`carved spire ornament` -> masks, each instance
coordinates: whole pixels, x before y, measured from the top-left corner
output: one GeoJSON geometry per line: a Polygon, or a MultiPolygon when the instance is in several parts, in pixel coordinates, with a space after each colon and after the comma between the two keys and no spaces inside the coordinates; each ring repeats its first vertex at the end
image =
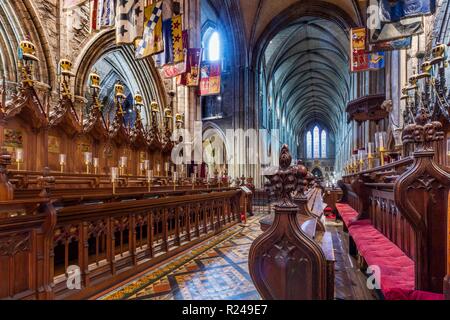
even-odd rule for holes
{"type": "Polygon", "coordinates": [[[269,179],[272,192],[277,198],[275,205],[275,218],[270,228],[257,238],[251,246],[249,256],[249,271],[256,288],[263,299],[276,300],[297,300],[326,299],[327,295],[326,289],[327,269],[325,256],[317,243],[304,233],[297,219],[298,208],[293,201],[291,193],[297,190],[298,186],[304,182],[304,168],[290,166],[292,159],[287,145],[283,145],[280,155],[279,168],[275,174],[265,177],[269,179]]]}
{"type": "Polygon", "coordinates": [[[49,116],[49,126],[54,127],[58,126],[70,136],[81,132],[82,128],[72,100],[72,94],[70,88],[70,78],[75,76],[72,70],[72,62],[67,59],[62,59],[59,64],[61,79],[60,83],[61,85],[61,96],[58,104],[52,111],[49,116]]]}
{"type": "Polygon", "coordinates": [[[85,118],[83,122],[83,131],[92,135],[94,139],[99,140],[105,140],[107,136],[107,132],[106,125],[102,112],[102,106],[99,99],[100,83],[101,79],[95,70],[89,74],[89,86],[91,90],[92,94],[92,99],[93,101],[91,106],[90,111],[85,118]]]}
{"type": "Polygon", "coordinates": [[[39,61],[35,54],[36,52],[34,44],[27,40],[25,40],[20,42],[18,52],[18,66],[21,76],[21,82],[18,87],[18,92],[12,94],[12,99],[6,102],[5,108],[5,118],[11,118],[17,116],[21,117],[25,121],[31,124],[34,129],[38,129],[45,126],[47,123],[47,117],[46,112],[34,89],[34,81],[33,77],[34,69],[34,64],[39,61]]]}
{"type": "Polygon", "coordinates": [[[160,132],[158,122],[159,124],[159,115],[160,113],[158,104],[155,100],[151,104],[151,123],[149,127],[147,127],[146,133],[147,145],[148,143],[150,149],[153,150],[160,150],[162,147],[160,136],[160,132]]]}
{"type": "Polygon", "coordinates": [[[124,87],[119,81],[115,86],[116,113],[114,119],[109,128],[109,137],[120,145],[128,145],[130,142],[130,136],[124,122],[124,115],[123,104],[127,96],[124,93],[124,87]]]}
{"type": "Polygon", "coordinates": [[[147,141],[145,137],[144,129],[141,116],[141,109],[143,106],[143,99],[139,92],[137,93],[134,98],[136,117],[135,123],[133,128],[131,129],[130,134],[131,143],[132,143],[134,147],[139,148],[147,145],[147,141]]]}

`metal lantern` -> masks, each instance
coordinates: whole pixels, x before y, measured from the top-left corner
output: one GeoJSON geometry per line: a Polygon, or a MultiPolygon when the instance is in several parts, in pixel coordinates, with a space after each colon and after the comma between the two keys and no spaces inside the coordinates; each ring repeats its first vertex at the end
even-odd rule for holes
{"type": "Polygon", "coordinates": [[[89,84],[90,88],[98,90],[100,90],[100,82],[101,78],[100,77],[96,72],[97,71],[94,71],[89,74],[89,84]]]}
{"type": "Polygon", "coordinates": [[[136,106],[139,107],[143,106],[143,99],[142,95],[138,92],[137,92],[134,97],[134,101],[136,106]]]}
{"type": "Polygon", "coordinates": [[[115,86],[115,97],[118,98],[125,99],[126,97],[126,95],[124,93],[124,87],[119,81],[115,86]]]}
{"type": "Polygon", "coordinates": [[[61,75],[69,77],[74,77],[75,75],[72,71],[73,64],[70,60],[66,59],[61,59],[59,63],[60,68],[61,72],[61,75]]]}
{"type": "Polygon", "coordinates": [[[22,60],[29,61],[39,61],[39,59],[35,56],[36,52],[35,45],[31,42],[27,40],[25,40],[20,42],[19,47],[20,54],[19,58],[22,60]]]}

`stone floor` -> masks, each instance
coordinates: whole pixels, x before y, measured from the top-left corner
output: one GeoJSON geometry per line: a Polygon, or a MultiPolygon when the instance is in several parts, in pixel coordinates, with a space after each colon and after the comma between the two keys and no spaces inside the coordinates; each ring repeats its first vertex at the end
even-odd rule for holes
{"type": "MultiPolygon", "coordinates": [[[[260,298],[251,280],[248,270],[248,253],[252,242],[261,232],[259,225],[259,221],[265,212],[258,207],[257,215],[249,220],[246,228],[236,225],[225,232],[205,242],[176,258],[168,264],[160,266],[145,273],[114,290],[103,295],[99,299],[176,300],[256,300],[260,298]]],[[[347,255],[348,250],[346,236],[343,232],[340,224],[331,223],[326,226],[332,235],[336,259],[335,299],[347,300],[366,300],[375,298],[366,286],[365,276],[357,269],[354,259],[347,255]]]]}

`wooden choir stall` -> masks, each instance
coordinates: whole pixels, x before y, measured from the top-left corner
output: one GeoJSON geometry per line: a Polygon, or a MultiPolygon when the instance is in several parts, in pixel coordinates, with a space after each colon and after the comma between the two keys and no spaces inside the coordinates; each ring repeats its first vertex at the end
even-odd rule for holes
{"type": "Polygon", "coordinates": [[[273,175],[265,176],[269,180],[267,187],[269,195],[276,200],[274,205],[275,215],[261,220],[261,228],[266,231],[254,241],[251,247],[249,255],[249,271],[255,286],[263,299],[315,300],[334,299],[334,255],[331,234],[326,231],[321,219],[325,205],[322,201],[322,193],[320,188],[312,188],[305,194],[305,189],[312,184],[314,178],[301,163],[291,166],[292,159],[288,148],[286,144],[281,149],[279,170],[273,175]]]}
{"type": "MultiPolygon", "coordinates": [[[[170,153],[177,142],[170,140],[174,126],[171,107],[167,107],[161,120],[158,103],[151,103],[151,123],[146,129],[141,120],[142,97],[137,93],[134,98],[135,123],[124,122],[124,87],[118,82],[115,87],[115,115],[111,119],[104,117],[99,99],[100,77],[94,72],[90,74],[91,103],[82,114],[75,108],[70,86],[72,62],[61,59],[61,93],[58,105],[44,105],[36,92],[32,75],[33,65],[36,61],[33,44],[24,40],[20,45],[23,52],[19,66],[22,77],[17,92],[0,110],[0,144],[3,148],[0,154],[0,299],[65,299],[86,298],[189,248],[239,222],[245,195],[238,187],[231,187],[227,180],[201,179],[195,175],[188,177],[186,167],[169,166],[170,153]]],[[[183,123],[183,116],[176,114],[175,125],[181,127],[183,123]]]]}
{"type": "Polygon", "coordinates": [[[418,112],[415,123],[405,127],[402,135],[404,148],[416,150],[409,156],[378,167],[360,170],[354,165],[347,168],[347,175],[339,182],[343,192],[342,202],[336,205],[350,239],[350,253],[357,256],[363,269],[370,267],[370,272],[377,281],[373,284],[384,299],[402,299],[413,300],[450,298],[449,276],[450,271],[449,254],[449,201],[450,175],[447,168],[437,163],[435,148],[443,139],[442,124],[437,121],[431,121],[426,110],[422,108],[418,112]]]}

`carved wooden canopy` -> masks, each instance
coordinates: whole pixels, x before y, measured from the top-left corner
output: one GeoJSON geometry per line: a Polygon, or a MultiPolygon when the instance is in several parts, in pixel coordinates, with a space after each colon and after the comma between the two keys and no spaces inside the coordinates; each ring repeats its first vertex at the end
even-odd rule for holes
{"type": "Polygon", "coordinates": [[[130,136],[127,128],[125,128],[124,122],[123,113],[121,108],[118,108],[114,119],[110,126],[109,131],[109,138],[115,142],[119,145],[126,145],[130,144],[130,136]]]}
{"type": "Polygon", "coordinates": [[[38,129],[45,126],[47,123],[46,113],[39,99],[33,86],[25,84],[21,84],[17,93],[14,93],[11,100],[6,103],[5,110],[5,119],[16,117],[16,116],[21,118],[28,123],[30,123],[33,129],[38,129]]]}
{"type": "Polygon", "coordinates": [[[108,134],[103,116],[100,109],[97,105],[94,105],[91,112],[88,115],[83,124],[83,132],[91,135],[94,139],[99,140],[104,140],[107,138],[108,134]]]}
{"type": "Polygon", "coordinates": [[[139,148],[147,146],[147,141],[145,135],[144,129],[141,118],[139,113],[137,113],[137,117],[136,119],[135,126],[131,129],[130,134],[130,138],[131,142],[134,147],[139,148]]]}
{"type": "Polygon", "coordinates": [[[388,117],[389,113],[387,109],[382,107],[386,99],[385,94],[374,94],[372,95],[367,95],[349,102],[347,106],[346,111],[348,114],[348,122],[354,120],[358,122],[371,121],[378,121],[388,117]]]}
{"type": "Polygon", "coordinates": [[[63,97],[60,101],[58,105],[54,108],[50,114],[49,119],[49,127],[59,127],[70,136],[81,133],[82,129],[78,115],[77,115],[72,101],[67,97],[63,97]]]}

